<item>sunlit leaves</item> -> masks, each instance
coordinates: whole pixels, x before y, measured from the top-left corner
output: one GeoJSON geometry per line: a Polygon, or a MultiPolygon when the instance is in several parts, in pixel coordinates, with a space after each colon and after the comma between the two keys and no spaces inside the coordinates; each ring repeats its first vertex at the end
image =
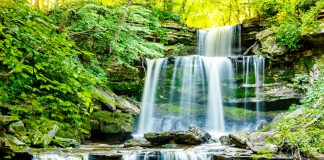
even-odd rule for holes
{"type": "Polygon", "coordinates": [[[90,88],[100,82],[98,78],[87,70],[80,61],[79,56],[91,56],[91,53],[84,51],[80,51],[73,41],[67,40],[67,34],[57,32],[57,28],[53,25],[49,18],[43,13],[35,10],[25,3],[17,3],[8,1],[5,7],[0,8],[0,18],[2,22],[0,26],[0,78],[1,82],[0,87],[0,103],[13,104],[10,110],[10,114],[22,117],[26,124],[34,127],[35,130],[46,132],[48,127],[46,122],[50,119],[52,124],[57,123],[62,127],[66,125],[72,127],[83,128],[85,119],[81,116],[87,116],[93,101],[92,91],[90,88]],[[34,109],[23,109],[25,103],[34,109]],[[35,116],[39,118],[38,121],[33,121],[35,116]]]}

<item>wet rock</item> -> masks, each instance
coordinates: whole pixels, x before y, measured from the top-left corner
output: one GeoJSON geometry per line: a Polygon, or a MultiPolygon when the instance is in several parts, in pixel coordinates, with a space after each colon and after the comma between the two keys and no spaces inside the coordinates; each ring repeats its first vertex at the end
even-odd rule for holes
{"type": "Polygon", "coordinates": [[[120,143],[130,138],[133,131],[134,130],[133,125],[135,121],[132,115],[128,113],[114,112],[114,113],[106,111],[98,111],[100,112],[95,112],[92,114],[90,123],[91,127],[91,140],[94,142],[103,142],[111,144],[120,143]]]}
{"type": "Polygon", "coordinates": [[[138,147],[136,146],[143,147],[150,147],[152,146],[150,142],[143,138],[133,138],[128,140],[124,143],[124,147],[138,147]]]}
{"type": "Polygon", "coordinates": [[[15,134],[21,134],[26,131],[26,129],[23,122],[21,121],[17,121],[19,122],[14,122],[9,125],[8,129],[8,133],[15,134]]]}
{"type": "Polygon", "coordinates": [[[211,141],[211,136],[206,132],[197,127],[191,126],[188,131],[180,131],[170,132],[152,133],[148,133],[144,135],[144,138],[151,142],[154,146],[156,146],[166,144],[181,144],[196,145],[208,142],[210,139],[211,141]]]}
{"type": "Polygon", "coordinates": [[[69,147],[76,147],[80,145],[75,139],[66,138],[58,137],[56,136],[51,143],[51,145],[52,145],[64,148],[69,147]]]}
{"type": "Polygon", "coordinates": [[[238,133],[230,133],[229,136],[229,140],[230,144],[232,144],[238,147],[242,148],[246,148],[247,146],[246,142],[247,142],[249,135],[249,133],[247,132],[240,132],[238,133]]]}
{"type": "Polygon", "coordinates": [[[90,154],[89,156],[89,160],[122,160],[123,158],[122,154],[106,154],[108,155],[102,154],[90,154]]]}
{"type": "Polygon", "coordinates": [[[264,121],[261,121],[258,125],[257,129],[260,130],[264,128],[268,125],[268,122],[263,120],[264,121]]]}
{"type": "Polygon", "coordinates": [[[229,136],[227,135],[223,136],[222,135],[219,139],[220,143],[223,145],[230,145],[230,143],[229,136]]]}

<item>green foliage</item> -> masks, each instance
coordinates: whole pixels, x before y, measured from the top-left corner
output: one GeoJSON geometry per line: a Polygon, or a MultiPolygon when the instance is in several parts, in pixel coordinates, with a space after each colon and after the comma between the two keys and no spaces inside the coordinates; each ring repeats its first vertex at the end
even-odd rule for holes
{"type": "Polygon", "coordinates": [[[53,9],[50,13],[50,15],[58,26],[67,33],[69,38],[73,39],[80,48],[91,52],[97,55],[96,59],[103,65],[107,65],[112,62],[116,62],[127,66],[135,60],[139,60],[142,57],[147,57],[154,58],[162,56],[163,50],[163,45],[160,43],[165,43],[167,38],[166,35],[168,31],[160,27],[159,21],[171,20],[180,21],[180,18],[177,14],[159,10],[150,10],[137,6],[123,7],[125,6],[111,8],[92,1],[74,1],[65,6],[64,5],[53,9]],[[159,38],[152,41],[147,41],[153,36],[159,38]],[[123,17],[125,20],[123,23],[123,17]]]}
{"type": "Polygon", "coordinates": [[[276,0],[252,0],[251,3],[252,8],[253,12],[255,12],[258,17],[268,17],[275,16],[278,12],[279,5],[278,4],[276,0]]]}
{"type": "MultiPolygon", "coordinates": [[[[271,125],[275,131],[278,131],[278,134],[270,139],[272,141],[277,144],[292,150],[313,156],[319,153],[324,153],[324,143],[323,145],[324,137],[324,109],[324,82],[323,69],[324,67],[322,62],[317,62],[320,70],[319,78],[315,80],[311,87],[309,87],[306,97],[301,100],[301,105],[293,105],[291,110],[295,110],[283,119],[278,121],[271,125]]],[[[304,76],[300,76],[302,81],[307,78],[304,76]]]]}
{"type": "Polygon", "coordinates": [[[319,23],[316,18],[320,10],[324,8],[324,1],[322,0],[318,2],[317,1],[316,6],[312,7],[311,8],[308,12],[304,13],[304,14],[301,19],[302,21],[302,29],[301,29],[303,34],[312,33],[316,33],[320,32],[319,27],[320,24],[319,23]]]}
{"type": "Polygon", "coordinates": [[[7,1],[6,5],[0,9],[0,80],[0,103],[11,105],[9,114],[21,117],[30,130],[31,135],[38,133],[36,131],[47,133],[53,124],[58,124],[61,129],[69,129],[78,128],[79,133],[87,133],[84,124],[86,117],[93,108],[93,92],[91,87],[100,83],[100,79],[88,71],[81,62],[79,57],[89,57],[93,54],[79,50],[73,41],[67,40],[67,33],[58,33],[57,29],[46,15],[34,9],[25,3],[18,3],[11,1],[7,1]]]}
{"type": "Polygon", "coordinates": [[[288,85],[288,86],[293,87],[293,88],[302,92],[305,93],[310,86],[309,85],[309,75],[307,74],[296,74],[294,78],[292,80],[293,83],[288,85]]]}
{"type": "Polygon", "coordinates": [[[298,46],[298,42],[300,41],[301,37],[301,33],[300,28],[301,24],[300,23],[297,19],[293,18],[290,19],[286,18],[285,19],[285,20],[278,22],[280,23],[278,27],[275,28],[276,36],[276,40],[280,46],[287,46],[289,50],[293,50],[297,48],[298,46]]]}

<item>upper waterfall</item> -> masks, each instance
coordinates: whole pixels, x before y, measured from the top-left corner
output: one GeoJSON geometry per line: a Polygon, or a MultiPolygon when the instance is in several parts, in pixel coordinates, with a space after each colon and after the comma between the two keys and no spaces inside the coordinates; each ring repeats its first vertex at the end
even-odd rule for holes
{"type": "Polygon", "coordinates": [[[198,54],[200,55],[213,57],[214,56],[231,56],[235,55],[239,53],[241,49],[241,31],[240,25],[234,25],[232,26],[228,26],[213,28],[208,29],[198,30],[198,54]]]}

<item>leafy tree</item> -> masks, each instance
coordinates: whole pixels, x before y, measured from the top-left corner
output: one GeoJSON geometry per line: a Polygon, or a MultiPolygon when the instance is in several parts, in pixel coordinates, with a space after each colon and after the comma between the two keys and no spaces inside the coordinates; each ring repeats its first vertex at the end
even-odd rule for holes
{"type": "MultiPolygon", "coordinates": [[[[5,5],[1,4],[0,15],[0,87],[0,106],[8,106],[9,114],[20,116],[31,130],[37,130],[43,132],[47,132],[54,123],[58,124],[62,130],[76,130],[80,133],[88,133],[85,125],[86,117],[93,109],[93,99],[97,95],[90,89],[101,82],[94,74],[88,72],[78,57],[91,56],[91,53],[80,50],[73,41],[67,39],[67,33],[58,33],[58,28],[55,27],[47,16],[31,7],[27,3],[21,2],[16,3],[8,0],[5,5]]],[[[29,134],[36,134],[36,132],[32,132],[29,134]]]]}

